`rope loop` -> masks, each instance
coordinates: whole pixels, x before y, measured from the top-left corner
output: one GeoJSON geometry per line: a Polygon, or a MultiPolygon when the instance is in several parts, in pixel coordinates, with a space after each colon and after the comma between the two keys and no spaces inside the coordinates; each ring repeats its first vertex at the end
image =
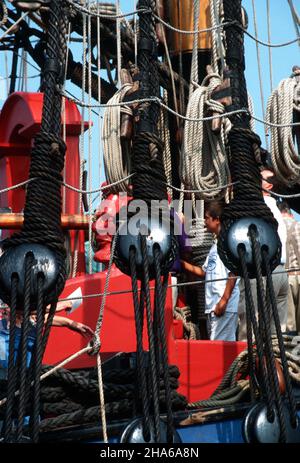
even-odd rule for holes
{"type": "Polygon", "coordinates": [[[92,340],[87,345],[91,347],[91,350],[87,353],[91,356],[99,355],[98,354],[101,348],[101,342],[100,337],[98,333],[95,333],[92,340]]]}

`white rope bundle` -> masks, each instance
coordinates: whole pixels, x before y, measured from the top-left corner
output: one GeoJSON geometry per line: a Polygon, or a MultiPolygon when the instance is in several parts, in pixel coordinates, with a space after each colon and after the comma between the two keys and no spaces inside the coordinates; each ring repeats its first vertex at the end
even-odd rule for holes
{"type": "MultiPolygon", "coordinates": [[[[221,185],[229,183],[229,169],[225,149],[225,134],[229,131],[228,119],[222,119],[221,131],[219,135],[214,134],[211,130],[209,123],[193,122],[186,121],[184,129],[184,134],[181,165],[181,175],[182,181],[187,189],[204,190],[208,188],[216,188],[221,185]]],[[[224,114],[224,106],[220,103],[210,99],[213,89],[221,83],[220,77],[215,73],[207,76],[203,83],[193,93],[189,101],[186,116],[194,118],[203,118],[207,109],[220,114],[224,114]],[[209,79],[209,86],[203,85],[206,79],[209,79]]],[[[222,196],[225,192],[216,190],[217,191],[205,192],[200,195],[202,199],[211,199],[222,196]]]]}
{"type": "MultiPolygon", "coordinates": [[[[163,159],[164,168],[168,184],[172,184],[172,164],[171,155],[170,138],[170,134],[168,120],[167,115],[163,109],[160,112],[160,117],[158,123],[158,130],[160,138],[162,141],[164,146],[162,155],[163,159]]],[[[172,188],[168,187],[167,190],[172,200],[173,196],[173,192],[172,188]]],[[[167,102],[167,91],[164,91],[164,102],[167,102]]]]}
{"type": "MultiPolygon", "coordinates": [[[[121,182],[119,181],[128,176],[129,168],[129,156],[123,156],[120,138],[120,133],[121,113],[124,112],[131,115],[133,110],[128,106],[121,106],[110,107],[108,106],[104,112],[102,133],[103,145],[103,155],[106,179],[109,184],[111,183],[120,182],[114,191],[116,192],[123,191],[128,191],[129,186],[129,182],[128,180],[121,182]]],[[[120,103],[123,99],[128,91],[132,88],[132,84],[124,84],[113,96],[109,101],[107,105],[112,104],[120,103]]]]}
{"type": "MultiPolygon", "coordinates": [[[[271,151],[272,163],[277,177],[283,184],[290,185],[300,182],[300,157],[293,138],[293,132],[292,127],[283,127],[279,128],[270,126],[269,130],[271,134],[271,151]]],[[[268,122],[287,125],[293,123],[293,110],[300,111],[300,81],[296,74],[292,77],[282,80],[279,84],[278,88],[273,91],[268,101],[266,118],[268,122]]]]}

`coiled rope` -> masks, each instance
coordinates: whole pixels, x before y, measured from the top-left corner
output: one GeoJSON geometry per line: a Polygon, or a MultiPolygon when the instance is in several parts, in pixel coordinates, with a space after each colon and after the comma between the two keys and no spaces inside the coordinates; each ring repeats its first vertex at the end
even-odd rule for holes
{"type": "Polygon", "coordinates": [[[117,182],[119,182],[116,187],[112,187],[111,192],[129,191],[129,180],[123,181],[121,180],[127,177],[130,170],[130,157],[126,152],[122,152],[121,138],[120,135],[121,114],[124,113],[131,115],[133,114],[130,106],[119,106],[118,104],[123,101],[126,94],[132,88],[132,84],[124,84],[107,103],[112,105],[117,104],[117,106],[107,107],[104,112],[102,133],[103,147],[103,153],[105,172],[107,181],[111,184],[117,182]]]}
{"type": "MultiPolygon", "coordinates": [[[[287,127],[277,128],[270,126],[267,128],[271,135],[271,151],[272,163],[277,177],[284,185],[291,186],[291,184],[299,183],[300,179],[300,157],[294,139],[295,133],[292,127],[287,127]]],[[[294,122],[294,113],[297,112],[300,118],[300,68],[296,68],[290,77],[281,81],[278,86],[273,92],[268,100],[266,118],[268,122],[280,124],[285,124],[294,122]]]]}

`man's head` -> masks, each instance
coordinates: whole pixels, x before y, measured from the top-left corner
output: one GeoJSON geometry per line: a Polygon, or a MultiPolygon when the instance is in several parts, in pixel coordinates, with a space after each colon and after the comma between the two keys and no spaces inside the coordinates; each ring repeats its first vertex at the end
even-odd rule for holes
{"type": "Polygon", "coordinates": [[[264,196],[269,194],[268,191],[271,191],[273,188],[274,184],[274,173],[272,170],[268,169],[263,169],[262,171],[261,169],[262,187],[264,196]]]}
{"type": "Polygon", "coordinates": [[[288,203],[285,201],[281,201],[277,203],[277,206],[281,213],[284,214],[288,215],[292,215],[292,213],[288,203]]]}
{"type": "Polygon", "coordinates": [[[223,212],[224,205],[224,201],[212,201],[207,203],[205,211],[205,224],[208,231],[217,235],[219,234],[221,227],[221,216],[223,212]]]}

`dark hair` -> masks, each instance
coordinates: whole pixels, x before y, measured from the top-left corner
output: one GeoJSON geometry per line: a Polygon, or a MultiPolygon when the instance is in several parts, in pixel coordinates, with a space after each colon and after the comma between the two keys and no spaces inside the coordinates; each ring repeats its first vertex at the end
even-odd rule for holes
{"type": "Polygon", "coordinates": [[[278,209],[282,212],[288,213],[291,214],[291,210],[288,203],[287,202],[287,201],[282,200],[284,201],[279,201],[277,204],[278,209]]]}
{"type": "Polygon", "coordinates": [[[225,202],[221,200],[214,200],[216,201],[211,201],[207,203],[205,207],[205,211],[208,215],[214,219],[220,218],[223,212],[224,206],[225,206],[225,202]]]}

